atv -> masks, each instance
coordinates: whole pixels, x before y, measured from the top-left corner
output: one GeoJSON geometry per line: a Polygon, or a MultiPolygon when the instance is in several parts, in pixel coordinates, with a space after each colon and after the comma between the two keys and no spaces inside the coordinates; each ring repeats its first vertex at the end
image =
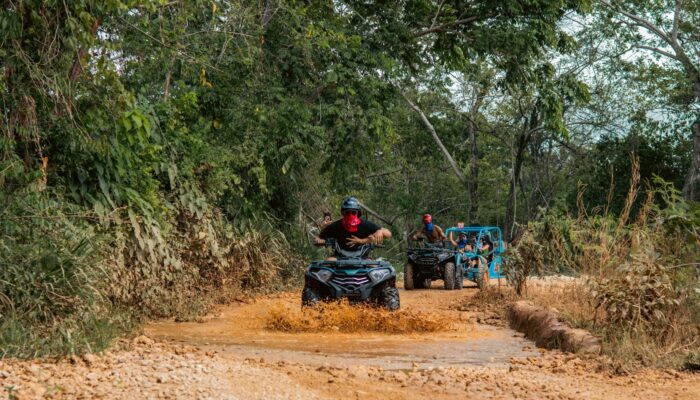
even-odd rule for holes
{"type": "Polygon", "coordinates": [[[394,268],[389,262],[379,259],[368,259],[368,252],[378,246],[366,244],[360,246],[354,251],[348,251],[341,248],[334,239],[326,239],[325,246],[333,248],[337,260],[330,260],[314,261],[307,267],[305,275],[305,284],[302,293],[302,307],[313,307],[321,301],[339,300],[346,297],[351,304],[363,303],[377,305],[392,311],[400,309],[400,300],[398,291],[396,287],[396,272],[394,268]]]}
{"type": "Polygon", "coordinates": [[[463,283],[462,268],[456,268],[455,251],[445,247],[445,241],[432,244],[426,242],[422,247],[414,248],[409,248],[407,252],[408,260],[404,267],[404,288],[407,290],[420,289],[422,288],[429,289],[433,280],[442,279],[444,282],[444,290],[462,289],[463,283]]]}
{"type": "Polygon", "coordinates": [[[489,279],[498,279],[504,277],[502,269],[503,260],[502,256],[504,245],[500,228],[492,226],[471,226],[467,227],[456,227],[448,228],[445,233],[449,235],[453,233],[464,234],[468,237],[473,249],[477,249],[477,244],[484,242],[491,249],[481,254],[476,250],[468,251],[464,253],[456,253],[455,262],[458,268],[466,279],[473,281],[480,290],[486,289],[489,285],[489,279]]]}

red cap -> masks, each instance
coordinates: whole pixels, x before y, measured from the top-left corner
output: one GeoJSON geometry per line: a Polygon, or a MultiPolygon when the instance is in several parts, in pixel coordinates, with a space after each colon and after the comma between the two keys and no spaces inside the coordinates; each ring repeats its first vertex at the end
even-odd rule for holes
{"type": "Polygon", "coordinates": [[[432,222],[432,218],[430,214],[425,214],[423,217],[423,222],[426,223],[430,223],[432,222]]]}

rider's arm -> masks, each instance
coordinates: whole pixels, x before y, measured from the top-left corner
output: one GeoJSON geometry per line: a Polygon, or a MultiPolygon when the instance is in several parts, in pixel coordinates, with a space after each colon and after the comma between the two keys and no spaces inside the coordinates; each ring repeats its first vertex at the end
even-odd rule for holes
{"type": "Polygon", "coordinates": [[[390,239],[392,236],[391,232],[387,229],[381,228],[369,235],[365,238],[358,238],[354,237],[349,241],[354,244],[380,244],[386,239],[390,239]]]}
{"type": "Polygon", "coordinates": [[[375,244],[379,244],[383,242],[384,240],[391,239],[392,235],[391,231],[385,228],[380,228],[380,229],[370,236],[374,242],[375,244]]]}
{"type": "Polygon", "coordinates": [[[326,244],[325,239],[332,237],[334,237],[334,235],[332,231],[333,227],[333,223],[331,223],[321,230],[321,231],[318,237],[314,239],[314,245],[320,245],[318,246],[326,244]]]}
{"type": "Polygon", "coordinates": [[[435,226],[436,232],[437,230],[438,238],[441,239],[445,240],[447,239],[446,235],[445,235],[443,230],[439,226],[435,226]]]}
{"type": "Polygon", "coordinates": [[[458,244],[453,239],[453,232],[451,232],[449,233],[449,237],[448,239],[455,248],[456,249],[458,249],[458,244]]]}
{"type": "Polygon", "coordinates": [[[414,241],[418,240],[418,239],[423,233],[423,229],[421,229],[413,233],[412,237],[411,235],[411,240],[414,241]]]}

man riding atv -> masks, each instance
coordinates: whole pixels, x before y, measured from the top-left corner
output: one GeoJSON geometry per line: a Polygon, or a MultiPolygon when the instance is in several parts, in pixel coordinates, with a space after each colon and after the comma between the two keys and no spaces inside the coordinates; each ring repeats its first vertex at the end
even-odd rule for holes
{"type": "Polygon", "coordinates": [[[302,307],[312,307],[322,301],[329,301],[347,298],[351,304],[360,303],[373,304],[394,311],[400,308],[399,292],[396,288],[396,270],[387,260],[369,258],[369,252],[384,240],[391,238],[391,232],[371,222],[360,219],[360,204],[353,196],[344,200],[341,206],[342,219],[332,223],[324,229],[316,240],[316,244],[334,248],[334,256],[321,261],[313,261],[306,269],[304,287],[302,293],[302,307]]]}
{"type": "Polygon", "coordinates": [[[421,235],[425,237],[428,243],[435,243],[441,240],[445,240],[447,239],[442,228],[432,223],[432,216],[429,214],[425,214],[423,217],[423,228],[417,232],[412,236],[412,240],[415,241],[419,239],[421,235]]]}
{"type": "Polygon", "coordinates": [[[447,238],[443,230],[438,226],[433,224],[431,215],[426,213],[423,217],[423,228],[411,236],[412,240],[415,241],[424,236],[428,241],[421,246],[407,249],[408,260],[404,266],[404,286],[405,290],[422,289],[429,289],[433,280],[443,279],[445,290],[462,289],[462,270],[456,268],[455,259],[455,251],[445,247],[445,242],[449,240],[456,248],[458,244],[452,240],[447,238]]]}
{"type": "Polygon", "coordinates": [[[390,239],[392,235],[388,229],[382,228],[370,221],[360,219],[360,214],[361,210],[359,201],[354,197],[348,197],[341,203],[341,210],[342,218],[332,223],[324,228],[316,240],[316,245],[322,246],[327,243],[325,239],[333,238],[336,241],[341,249],[351,251],[358,245],[369,244],[375,245],[380,244],[386,239],[390,239]]]}

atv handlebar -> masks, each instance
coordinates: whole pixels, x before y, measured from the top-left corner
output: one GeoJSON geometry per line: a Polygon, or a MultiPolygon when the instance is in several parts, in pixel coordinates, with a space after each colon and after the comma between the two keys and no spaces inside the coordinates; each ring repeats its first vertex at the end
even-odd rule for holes
{"type": "Polygon", "coordinates": [[[355,250],[346,250],[340,247],[340,246],[335,238],[326,238],[323,244],[318,243],[317,245],[320,246],[331,247],[338,256],[345,258],[362,258],[371,250],[375,248],[382,248],[385,246],[374,244],[366,244],[358,245],[355,250]]]}
{"type": "MultiPolygon", "coordinates": [[[[337,244],[337,240],[334,238],[326,238],[328,239],[324,239],[324,243],[315,243],[316,246],[321,247],[321,246],[334,248],[337,244]]],[[[381,244],[363,244],[356,247],[358,247],[359,248],[363,246],[368,246],[371,248],[384,248],[385,246],[381,244]]]]}

